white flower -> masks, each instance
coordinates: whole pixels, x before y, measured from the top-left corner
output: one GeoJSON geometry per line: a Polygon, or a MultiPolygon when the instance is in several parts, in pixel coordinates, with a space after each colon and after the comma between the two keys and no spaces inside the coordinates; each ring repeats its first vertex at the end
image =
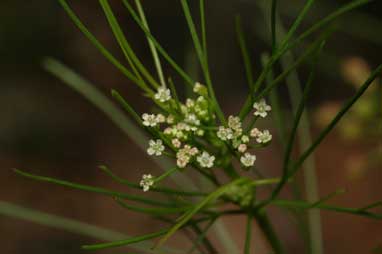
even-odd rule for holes
{"type": "Polygon", "coordinates": [[[253,137],[258,137],[258,135],[262,132],[257,129],[258,128],[253,128],[250,133],[250,136],[253,137]]]}
{"type": "Polygon", "coordinates": [[[173,124],[175,120],[175,119],[173,115],[169,115],[167,118],[167,120],[166,120],[168,124],[173,124]]]}
{"type": "Polygon", "coordinates": [[[171,93],[169,89],[163,86],[161,87],[159,87],[156,94],[154,96],[155,99],[163,103],[164,102],[165,102],[171,99],[171,93]]]}
{"type": "Polygon", "coordinates": [[[158,114],[157,116],[156,114],[156,119],[157,123],[164,123],[166,121],[166,117],[164,115],[160,114],[158,114]]]}
{"type": "Polygon", "coordinates": [[[244,153],[247,149],[247,145],[245,144],[240,144],[238,147],[238,151],[242,153],[244,153]]]}
{"type": "Polygon", "coordinates": [[[183,153],[179,154],[177,154],[177,165],[179,168],[183,168],[186,167],[190,160],[190,157],[183,153]]]}
{"type": "Polygon", "coordinates": [[[154,155],[159,156],[161,155],[165,148],[163,145],[163,141],[159,139],[155,141],[154,140],[150,140],[149,143],[149,148],[147,149],[147,153],[150,155],[154,155]]]}
{"type": "Polygon", "coordinates": [[[256,110],[254,113],[255,116],[259,116],[264,118],[265,117],[267,116],[267,111],[271,111],[271,106],[267,105],[265,99],[261,99],[259,102],[255,102],[253,106],[254,110],[255,108],[256,110]]]}
{"type": "Polygon", "coordinates": [[[144,174],[142,177],[142,178],[139,185],[142,187],[144,192],[147,192],[150,188],[150,187],[154,185],[154,180],[152,175],[150,174],[144,174]]]}
{"type": "Polygon", "coordinates": [[[182,152],[184,152],[184,153],[192,156],[196,155],[199,151],[198,148],[194,147],[192,147],[189,145],[184,145],[184,149],[183,147],[182,152]]]}
{"type": "Polygon", "coordinates": [[[249,167],[253,166],[256,159],[256,156],[254,155],[249,154],[251,153],[245,153],[242,157],[241,155],[240,161],[245,167],[249,167]]]}
{"type": "Polygon", "coordinates": [[[246,135],[244,135],[241,137],[241,141],[244,143],[248,143],[249,141],[249,137],[246,135]]]}
{"type": "Polygon", "coordinates": [[[272,137],[272,136],[268,130],[264,130],[264,131],[259,133],[256,140],[259,143],[266,143],[270,141],[271,141],[272,137]]]}
{"type": "Polygon", "coordinates": [[[176,138],[174,139],[172,139],[172,143],[175,148],[180,148],[181,144],[180,140],[176,138]]]}
{"type": "Polygon", "coordinates": [[[197,160],[201,167],[208,168],[214,167],[213,166],[215,160],[215,156],[210,155],[208,152],[204,151],[203,152],[203,153],[197,157],[197,160]]]}
{"type": "Polygon", "coordinates": [[[193,108],[195,105],[195,101],[191,99],[187,98],[189,99],[186,99],[186,107],[189,108],[193,108]]]}
{"type": "Polygon", "coordinates": [[[201,136],[205,135],[204,134],[204,130],[200,129],[199,128],[196,132],[196,135],[201,136]]]}
{"type": "Polygon", "coordinates": [[[224,141],[229,140],[233,138],[233,133],[231,129],[230,128],[226,128],[222,126],[220,126],[218,132],[217,130],[217,134],[218,138],[219,138],[224,141]]]}
{"type": "Polygon", "coordinates": [[[144,113],[142,116],[143,121],[143,125],[146,126],[153,127],[157,125],[157,119],[155,115],[154,114],[150,114],[144,113]]]}
{"type": "Polygon", "coordinates": [[[239,117],[236,117],[231,115],[230,117],[229,115],[228,122],[228,126],[233,130],[240,131],[241,133],[241,129],[242,125],[241,121],[239,117]]]}
{"type": "Polygon", "coordinates": [[[200,121],[195,114],[191,113],[191,114],[186,115],[185,122],[190,123],[188,124],[196,125],[196,126],[200,125],[200,121]]]}

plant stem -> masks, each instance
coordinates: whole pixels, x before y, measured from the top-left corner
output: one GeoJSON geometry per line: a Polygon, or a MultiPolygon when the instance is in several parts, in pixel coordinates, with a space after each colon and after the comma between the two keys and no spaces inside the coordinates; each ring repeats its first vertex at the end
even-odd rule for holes
{"type": "Polygon", "coordinates": [[[247,216],[246,234],[245,245],[244,250],[244,254],[250,254],[250,250],[252,234],[252,221],[254,216],[253,215],[250,211],[247,216]]]}
{"type": "Polygon", "coordinates": [[[269,220],[267,215],[263,209],[259,209],[261,210],[255,210],[254,212],[254,216],[259,226],[262,230],[267,239],[272,247],[275,253],[280,254],[284,253],[284,251],[280,241],[274,230],[272,225],[270,221],[269,220]]]}

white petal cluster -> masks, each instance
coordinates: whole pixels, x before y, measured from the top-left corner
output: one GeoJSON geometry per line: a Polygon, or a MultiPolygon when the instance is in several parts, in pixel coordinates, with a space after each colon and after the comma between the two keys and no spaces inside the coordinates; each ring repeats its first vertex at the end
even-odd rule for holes
{"type": "Polygon", "coordinates": [[[217,132],[217,134],[218,138],[224,141],[231,140],[233,137],[233,133],[232,129],[228,128],[223,127],[225,126],[220,126],[217,132]]]}
{"type": "Polygon", "coordinates": [[[228,117],[228,124],[229,128],[230,128],[234,131],[242,132],[242,124],[240,118],[236,116],[232,116],[232,115],[228,117]]]}
{"type": "Polygon", "coordinates": [[[139,184],[142,188],[144,192],[145,192],[149,191],[150,187],[152,187],[154,184],[154,179],[152,175],[150,174],[144,174],[142,177],[142,178],[139,184]]]}
{"type": "Polygon", "coordinates": [[[252,137],[256,138],[256,142],[265,144],[271,141],[272,137],[271,133],[267,130],[261,131],[256,128],[253,128],[250,133],[251,137],[252,137]]]}
{"type": "Polygon", "coordinates": [[[154,127],[158,124],[156,115],[152,114],[150,114],[144,113],[142,116],[143,122],[142,122],[144,126],[150,127],[154,127]]]}
{"type": "Polygon", "coordinates": [[[215,159],[215,156],[209,154],[208,152],[204,151],[203,152],[203,153],[197,157],[197,161],[201,167],[205,168],[209,168],[213,167],[215,159]]]}
{"type": "Polygon", "coordinates": [[[249,167],[253,166],[255,161],[256,161],[256,156],[249,153],[245,153],[242,157],[241,155],[240,162],[241,162],[243,166],[248,167],[249,167]]]}
{"type": "Polygon", "coordinates": [[[150,155],[154,155],[158,156],[162,155],[162,151],[163,152],[165,148],[162,140],[159,139],[155,141],[154,140],[150,140],[149,143],[149,148],[147,149],[147,153],[150,155]]]}
{"type": "Polygon", "coordinates": [[[167,88],[163,86],[162,86],[158,88],[157,92],[154,96],[155,99],[163,103],[170,100],[171,98],[171,94],[170,89],[167,88]]]}
{"type": "Polygon", "coordinates": [[[264,144],[269,142],[270,140],[271,142],[272,136],[268,130],[264,130],[264,131],[259,133],[257,136],[256,140],[258,143],[262,143],[264,144]]]}
{"type": "Polygon", "coordinates": [[[265,99],[261,99],[259,102],[255,102],[253,105],[253,107],[255,110],[254,114],[255,116],[259,116],[263,118],[265,118],[267,115],[270,110],[271,112],[271,106],[270,106],[266,103],[265,99]]]}
{"type": "Polygon", "coordinates": [[[183,148],[178,151],[176,155],[177,161],[177,165],[179,168],[183,168],[187,166],[193,156],[197,155],[199,152],[199,151],[196,147],[192,147],[189,145],[184,145],[183,148]]]}

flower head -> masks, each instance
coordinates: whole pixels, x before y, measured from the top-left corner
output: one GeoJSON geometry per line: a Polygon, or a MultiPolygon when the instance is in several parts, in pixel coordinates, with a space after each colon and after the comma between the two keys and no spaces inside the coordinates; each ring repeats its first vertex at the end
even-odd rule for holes
{"type": "Polygon", "coordinates": [[[257,137],[256,141],[259,143],[268,143],[270,140],[271,142],[272,136],[268,130],[263,130],[265,131],[261,132],[257,135],[257,137]]]}
{"type": "Polygon", "coordinates": [[[196,82],[194,86],[193,91],[194,92],[201,95],[206,96],[208,92],[206,87],[200,83],[198,82],[196,82]]]}
{"type": "Polygon", "coordinates": [[[156,122],[159,123],[164,123],[166,121],[166,117],[165,116],[161,114],[157,114],[156,117],[156,122]]]}
{"type": "Polygon", "coordinates": [[[154,96],[155,99],[163,103],[164,102],[165,102],[171,99],[171,93],[169,89],[163,86],[162,86],[158,88],[157,92],[154,96]]]}
{"type": "Polygon", "coordinates": [[[154,180],[152,175],[150,174],[144,174],[142,177],[142,178],[139,184],[143,189],[144,192],[147,192],[150,188],[150,187],[154,185],[154,180]]]}
{"type": "Polygon", "coordinates": [[[203,153],[197,157],[197,160],[201,167],[205,168],[209,168],[213,167],[215,159],[215,156],[210,155],[208,152],[204,151],[203,152],[203,153]]]}
{"type": "Polygon", "coordinates": [[[240,144],[238,147],[238,151],[242,153],[244,153],[247,149],[247,145],[245,144],[240,144]]]}
{"type": "Polygon", "coordinates": [[[154,140],[150,140],[149,143],[149,148],[147,149],[147,153],[150,155],[154,155],[159,156],[161,155],[165,148],[163,145],[163,141],[159,139],[155,141],[154,140]]]}
{"type": "Polygon", "coordinates": [[[245,153],[242,157],[241,155],[240,161],[245,167],[249,167],[253,166],[256,159],[256,156],[249,153],[245,153]]]}
{"type": "Polygon", "coordinates": [[[266,112],[271,111],[271,106],[267,105],[265,99],[261,99],[259,102],[255,102],[253,105],[253,107],[256,111],[254,113],[255,116],[266,117],[268,113],[266,112]]]}
{"type": "Polygon", "coordinates": [[[226,128],[222,126],[220,126],[218,131],[217,134],[218,138],[224,141],[229,140],[233,138],[233,132],[230,128],[226,128]]]}
{"type": "Polygon", "coordinates": [[[241,121],[239,117],[236,117],[231,115],[230,117],[229,115],[228,122],[228,126],[233,130],[242,132],[241,131],[242,125],[241,121]]]}
{"type": "Polygon", "coordinates": [[[157,117],[153,114],[149,114],[145,113],[142,115],[143,123],[144,126],[153,127],[157,125],[157,117]]]}
{"type": "Polygon", "coordinates": [[[186,154],[182,152],[178,152],[177,155],[177,165],[179,168],[183,168],[186,167],[190,160],[190,157],[186,154]]]}
{"type": "Polygon", "coordinates": [[[249,137],[246,135],[244,135],[241,137],[241,141],[244,143],[248,143],[249,141],[249,137]]]}
{"type": "Polygon", "coordinates": [[[258,135],[262,132],[257,129],[258,128],[253,128],[250,132],[250,136],[253,137],[258,137],[258,135]]]}
{"type": "Polygon", "coordinates": [[[176,148],[180,148],[181,144],[180,140],[176,138],[174,139],[172,139],[172,145],[176,148]]]}

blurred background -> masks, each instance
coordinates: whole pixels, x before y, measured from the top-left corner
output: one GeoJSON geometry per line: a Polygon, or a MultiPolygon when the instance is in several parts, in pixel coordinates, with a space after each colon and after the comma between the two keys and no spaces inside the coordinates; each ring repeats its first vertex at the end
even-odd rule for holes
{"type": "MultiPolygon", "coordinates": [[[[84,98],[42,68],[42,62],[45,57],[53,57],[71,68],[91,82],[108,97],[112,88],[117,89],[140,113],[147,112],[151,106],[138,89],[107,61],[73,24],[56,1],[46,0],[35,1],[1,0],[0,5],[0,181],[2,188],[0,195],[0,234],[1,254],[38,254],[86,253],[78,248],[82,244],[96,242],[92,238],[48,227],[9,215],[6,204],[10,203],[108,228],[129,235],[143,234],[160,228],[161,224],[145,216],[124,210],[109,198],[24,179],[14,174],[11,169],[18,168],[34,173],[92,185],[124,190],[99,171],[97,165],[106,164],[117,173],[136,183],[144,171],[156,172],[156,167],[141,150],[102,113],[84,98]]],[[[338,204],[351,207],[359,207],[382,198],[382,85],[378,80],[315,153],[315,158],[320,197],[344,187],[348,192],[332,201],[338,204]]],[[[340,108],[342,103],[353,94],[372,69],[382,62],[382,1],[374,1],[368,5],[342,17],[335,24],[336,31],[328,41],[319,63],[318,72],[308,104],[309,119],[313,138],[325,126],[340,108]]],[[[269,51],[269,0],[207,0],[206,5],[208,42],[211,71],[218,97],[226,114],[236,114],[243,103],[247,90],[243,64],[235,33],[234,19],[236,14],[241,16],[244,31],[256,74],[261,70],[260,55],[269,51]]],[[[151,30],[171,56],[196,79],[201,75],[179,2],[172,0],[145,0],[144,5],[151,30]]],[[[374,220],[322,211],[323,243],[327,254],[382,253],[382,223],[374,220]]],[[[123,57],[97,1],[68,1],[81,19],[103,44],[119,59],[123,57]]],[[[112,5],[134,49],[143,62],[154,70],[146,40],[120,1],[111,0],[112,5]]],[[[287,221],[280,211],[274,210],[273,221],[279,234],[290,253],[306,253],[294,225],[287,221]]],[[[258,157],[258,162],[270,176],[278,175],[283,151],[276,137],[273,145],[258,157]]],[[[316,3],[300,30],[306,29],[348,0],[323,0],[316,3]]],[[[279,11],[282,23],[288,28],[304,1],[299,0],[280,1],[279,11]]],[[[224,221],[233,234],[238,244],[242,246],[245,223],[244,218],[232,217],[224,221]]],[[[283,110],[290,115],[289,95],[285,85],[281,85],[279,92],[283,110]]],[[[308,67],[302,66],[290,81],[302,85],[306,80],[308,67]]],[[[169,66],[165,66],[165,75],[173,77],[178,88],[182,89],[183,83],[169,66]]],[[[197,1],[190,1],[193,13],[198,16],[197,1]]],[[[292,52],[297,56],[303,51],[308,41],[292,52]]],[[[256,254],[266,253],[258,242],[256,254]]],[[[113,251],[96,253],[123,253],[125,249],[113,251]]]]}

